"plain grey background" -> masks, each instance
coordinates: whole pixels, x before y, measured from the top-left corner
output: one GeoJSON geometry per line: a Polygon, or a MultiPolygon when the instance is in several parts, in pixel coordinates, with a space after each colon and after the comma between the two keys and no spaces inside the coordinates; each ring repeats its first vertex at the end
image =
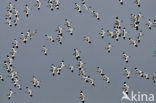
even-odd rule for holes
{"type": "Polygon", "coordinates": [[[156,57],[151,56],[156,48],[156,28],[152,28],[152,30],[148,30],[147,26],[145,25],[148,19],[155,20],[156,16],[155,12],[156,8],[156,0],[141,0],[141,6],[139,9],[135,3],[134,5],[134,0],[123,0],[124,4],[122,7],[118,0],[86,0],[86,4],[93,7],[91,8],[98,12],[101,20],[97,21],[95,17],[90,13],[82,9],[83,13],[81,14],[74,9],[74,3],[80,3],[80,0],[60,0],[60,10],[51,11],[47,6],[47,1],[41,0],[42,4],[40,11],[39,12],[35,6],[36,0],[19,0],[16,2],[13,0],[1,0],[0,7],[0,60],[1,64],[0,73],[4,76],[5,82],[0,82],[0,103],[75,103],[80,103],[79,96],[80,90],[83,90],[86,95],[86,103],[121,103],[123,81],[124,82],[125,80],[130,87],[130,91],[132,90],[136,92],[139,91],[142,93],[152,93],[156,95],[156,85],[152,82],[151,78],[154,72],[156,72],[156,57]],[[113,25],[115,21],[115,17],[118,16],[122,21],[122,27],[126,27],[128,32],[127,36],[136,39],[138,32],[130,27],[130,14],[132,13],[137,15],[140,11],[144,17],[141,20],[139,27],[143,32],[144,36],[142,38],[141,42],[137,48],[129,44],[128,40],[123,40],[121,37],[118,42],[108,37],[102,40],[98,33],[102,27],[106,30],[113,30],[113,25]],[[77,62],[72,54],[74,48],[78,48],[81,52],[82,61],[86,63],[83,68],[86,68],[87,74],[94,78],[95,82],[95,87],[85,83],[77,74],[78,70],[76,67],[74,73],[72,73],[64,67],[62,71],[62,75],[53,77],[50,72],[50,68],[51,64],[58,65],[62,59],[68,65],[77,65],[77,62]],[[13,85],[8,77],[8,73],[3,69],[3,62],[6,58],[6,55],[10,52],[12,45],[12,41],[16,38],[19,42],[19,46],[14,63],[13,61],[14,70],[19,73],[20,82],[24,90],[20,91],[12,86],[13,85]],[[14,4],[16,9],[20,11],[20,20],[16,26],[10,27],[5,23],[5,16],[8,4],[10,1],[14,4]],[[57,34],[55,31],[58,24],[64,28],[63,33],[63,45],[59,45],[56,41],[53,45],[45,39],[44,34],[52,35],[55,39],[57,34]],[[26,33],[29,28],[32,32],[36,28],[38,32],[33,39],[24,44],[20,41],[20,33],[22,32],[26,33]],[[100,78],[99,74],[95,72],[97,65],[104,69],[104,73],[110,77],[110,84],[108,84],[100,78]],[[150,80],[144,79],[135,74],[134,67],[138,67],[145,72],[150,74],[150,80]],[[68,30],[63,25],[66,18],[72,22],[72,27],[74,27],[73,36],[70,36],[66,31],[68,30]],[[41,82],[41,89],[33,88],[30,82],[34,74],[41,82]],[[133,72],[129,81],[123,74],[123,67],[127,67],[133,72]],[[129,63],[127,64],[121,59],[123,50],[130,56],[129,63]],[[23,12],[25,4],[28,4],[31,9],[28,19],[23,12]],[[25,87],[28,86],[33,90],[33,96],[31,99],[25,92],[25,87]],[[7,99],[7,95],[10,88],[17,93],[9,100],[7,99]],[[83,41],[83,36],[90,36],[92,41],[91,45],[83,41]],[[110,42],[113,46],[109,55],[105,49],[105,46],[110,42]],[[48,56],[45,56],[41,51],[43,44],[48,48],[48,56]]]}

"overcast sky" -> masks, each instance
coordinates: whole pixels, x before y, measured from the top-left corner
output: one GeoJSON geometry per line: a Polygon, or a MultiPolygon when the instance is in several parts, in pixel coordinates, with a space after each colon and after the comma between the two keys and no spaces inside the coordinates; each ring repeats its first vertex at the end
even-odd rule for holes
{"type": "MultiPolygon", "coordinates": [[[[98,22],[92,14],[82,9],[82,14],[78,13],[74,8],[74,3],[80,3],[80,0],[60,0],[60,10],[51,11],[47,6],[47,1],[43,0],[39,0],[42,2],[41,8],[39,12],[35,6],[36,1],[28,0],[19,0],[16,2],[13,0],[1,0],[0,7],[0,59],[1,65],[0,72],[3,76],[5,80],[4,82],[0,82],[0,103],[71,103],[81,103],[79,96],[80,90],[83,90],[86,96],[85,101],[88,103],[121,103],[123,81],[127,83],[130,87],[130,91],[145,93],[152,93],[156,95],[156,85],[152,82],[151,78],[154,72],[156,72],[156,57],[152,57],[153,53],[156,48],[156,27],[149,31],[145,23],[150,19],[153,21],[156,17],[155,11],[156,9],[156,0],[141,0],[141,6],[139,9],[133,0],[123,0],[125,5],[121,6],[118,0],[86,0],[86,4],[92,7],[92,9],[98,12],[100,16],[100,20],[98,22]],[[121,25],[128,31],[127,37],[130,37],[136,40],[138,32],[131,27],[130,14],[132,13],[137,15],[140,11],[143,16],[139,25],[140,30],[142,30],[144,35],[140,43],[137,48],[129,44],[128,40],[123,40],[121,37],[118,42],[107,36],[103,40],[98,33],[102,27],[106,30],[113,30],[113,25],[117,16],[123,21],[121,25]],[[13,64],[14,70],[18,72],[21,85],[23,89],[22,92],[15,88],[8,77],[8,74],[3,67],[4,66],[3,61],[6,60],[6,55],[8,55],[12,47],[12,41],[16,38],[19,42],[19,47],[13,64]],[[78,48],[81,52],[82,61],[86,63],[84,67],[88,76],[89,74],[95,81],[95,87],[85,83],[78,75],[78,68],[76,68],[77,62],[73,55],[72,56],[74,48],[78,48]],[[20,20],[16,26],[10,27],[5,23],[6,13],[7,7],[10,1],[14,4],[15,8],[19,11],[19,16],[20,20]],[[54,78],[50,72],[51,63],[52,64],[58,65],[63,59],[66,65],[73,65],[75,70],[73,74],[67,69],[63,67],[61,76],[56,75],[54,78]],[[52,35],[55,39],[57,35],[56,28],[58,26],[63,26],[63,45],[58,44],[57,42],[51,43],[46,40],[44,34],[52,35]],[[34,38],[25,44],[20,39],[20,33],[22,32],[26,33],[29,29],[32,31],[36,29],[38,31],[34,38]],[[107,84],[96,71],[96,67],[98,66],[104,69],[105,74],[110,77],[110,84],[107,84]],[[150,80],[144,79],[135,74],[134,67],[137,67],[150,75],[150,80]],[[70,20],[74,29],[73,36],[70,36],[64,24],[65,19],[70,20]],[[40,84],[41,88],[34,88],[31,83],[33,74],[41,82],[40,84]],[[129,81],[123,74],[123,68],[126,67],[133,72],[129,81]],[[27,18],[23,12],[25,3],[31,8],[29,17],[27,18]],[[129,62],[127,65],[121,58],[124,51],[130,56],[129,62]],[[29,97],[25,92],[25,87],[28,86],[33,90],[33,98],[29,97]],[[92,41],[91,45],[82,40],[84,36],[90,36],[92,41]],[[48,54],[46,57],[41,51],[43,44],[48,48],[48,54]],[[105,49],[106,45],[110,42],[112,45],[111,53],[107,53],[105,49]],[[10,100],[8,100],[7,95],[10,89],[16,92],[10,100]]],[[[129,103],[126,100],[125,103],[129,103]]]]}

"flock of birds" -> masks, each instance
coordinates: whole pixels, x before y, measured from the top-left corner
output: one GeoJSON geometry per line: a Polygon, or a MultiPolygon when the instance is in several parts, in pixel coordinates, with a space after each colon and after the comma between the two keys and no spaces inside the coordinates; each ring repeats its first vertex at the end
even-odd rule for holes
{"type": "MultiPolygon", "coordinates": [[[[118,17],[115,18],[113,27],[114,31],[108,30],[103,29],[105,28],[101,28],[98,35],[104,40],[107,36],[117,41],[121,38],[128,41],[130,45],[131,45],[137,48],[138,47],[140,42],[141,42],[141,39],[144,35],[141,30],[140,31],[139,25],[143,16],[142,15],[140,11],[139,14],[131,14],[131,27],[135,29],[134,30],[138,31],[138,35],[136,39],[133,39],[129,37],[127,37],[127,33],[126,28],[122,24],[123,21],[118,17]]],[[[21,41],[25,44],[35,36],[38,32],[37,30],[33,30],[33,31],[28,30],[26,33],[22,32],[21,33],[21,37],[18,37],[21,39],[14,39],[11,50],[6,57],[4,61],[4,69],[8,72],[8,76],[11,80],[14,87],[20,90],[22,90],[25,88],[25,93],[27,93],[31,98],[33,95],[32,89],[28,87],[23,87],[20,83],[20,79],[18,75],[18,74],[13,67],[13,62],[15,59],[17,51],[20,46],[19,41],[21,41]]],[[[94,80],[91,76],[86,74],[86,69],[84,69],[84,63],[81,57],[81,53],[83,53],[77,48],[75,48],[72,55],[74,56],[78,63],[77,63],[76,67],[72,65],[66,65],[63,59],[59,65],[52,64],[50,70],[52,76],[59,75],[63,75],[61,72],[63,68],[67,68],[69,70],[73,73],[75,73],[75,69],[78,69],[78,73],[77,73],[82,80],[86,83],[91,84],[89,85],[95,86],[95,84],[94,80]]],[[[58,42],[58,44],[63,45],[63,28],[67,29],[67,32],[72,36],[74,35],[73,30],[76,28],[73,28],[71,21],[67,19],[65,19],[64,24],[65,27],[60,26],[56,27],[57,37],[55,38],[51,35],[49,35],[45,34],[45,40],[46,40],[52,43],[58,42]]],[[[6,24],[8,24],[11,28],[13,25],[16,26],[20,20],[20,16],[19,12],[11,2],[8,5],[7,9],[6,18],[6,24]]],[[[87,5],[86,0],[81,0],[81,4],[75,3],[75,7],[72,9],[74,9],[79,13],[83,13],[83,10],[90,12],[98,21],[101,20],[99,13],[94,10],[92,10],[92,7],[87,5]]],[[[155,84],[156,82],[156,73],[152,74],[148,74],[137,67],[135,67],[134,70],[138,76],[149,80],[151,79],[155,84]]],[[[47,6],[52,12],[54,9],[59,10],[61,2],[58,0],[48,0],[47,5],[47,6]]],[[[96,71],[102,79],[108,83],[108,84],[111,83],[111,80],[107,74],[105,73],[103,68],[99,67],[98,66],[96,71]]],[[[40,82],[37,78],[37,77],[33,76],[31,82],[34,88],[40,88],[40,82]]],[[[146,25],[149,30],[150,30],[154,27],[156,27],[156,19],[152,21],[149,19],[145,25],[146,25]]],[[[130,79],[132,70],[131,72],[128,67],[124,67],[123,72],[126,78],[130,79]]],[[[29,18],[31,10],[28,4],[25,4],[24,12],[27,18],[28,16],[29,18]]],[[[123,52],[122,54],[122,58],[128,65],[130,56],[125,52],[123,52]]],[[[124,82],[122,87],[124,92],[128,94],[130,86],[125,82],[124,82]]],[[[80,99],[82,103],[84,103],[86,95],[83,90],[80,90],[80,99]]],[[[90,36],[84,36],[82,40],[91,45],[92,41],[90,36]]],[[[43,45],[42,48],[41,53],[46,56],[48,55],[48,50],[46,45],[43,45]]],[[[42,6],[42,2],[40,0],[36,0],[36,2],[35,6],[39,11],[42,6]]],[[[105,48],[105,50],[109,53],[111,53],[112,44],[109,42],[105,48]]],[[[8,99],[10,100],[15,93],[11,88],[8,92],[8,99]]],[[[135,0],[135,4],[140,8],[141,7],[140,0],[135,0]]],[[[5,83],[5,79],[3,78],[3,74],[0,74],[0,80],[5,83]]],[[[119,0],[120,5],[124,5],[123,0],[119,0]]],[[[156,50],[153,55],[156,56],[156,50]]],[[[16,3],[19,0],[15,0],[16,3]]]]}

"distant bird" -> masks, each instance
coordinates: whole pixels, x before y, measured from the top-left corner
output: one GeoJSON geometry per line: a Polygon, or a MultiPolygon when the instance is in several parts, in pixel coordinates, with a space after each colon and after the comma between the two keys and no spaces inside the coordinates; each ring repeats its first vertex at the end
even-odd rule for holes
{"type": "Polygon", "coordinates": [[[56,39],[58,42],[58,43],[62,45],[62,41],[63,37],[62,36],[58,34],[56,39]]]}
{"type": "Polygon", "coordinates": [[[4,81],[3,77],[4,76],[0,75],[0,80],[3,81],[4,81]]]}
{"type": "Polygon", "coordinates": [[[74,72],[74,68],[71,64],[68,68],[71,72],[74,72]]]}
{"type": "Polygon", "coordinates": [[[27,17],[29,16],[30,9],[26,3],[25,8],[25,10],[24,11],[27,17]]]}
{"type": "Polygon", "coordinates": [[[112,47],[111,43],[107,43],[109,44],[104,48],[106,49],[109,54],[112,47]]]}
{"type": "Polygon", "coordinates": [[[129,69],[125,67],[124,70],[124,76],[125,74],[128,79],[130,78],[131,71],[127,70],[129,69]]]}
{"type": "Polygon", "coordinates": [[[42,53],[43,51],[44,55],[47,55],[47,50],[48,50],[44,45],[42,48],[42,53]]]}
{"type": "Polygon", "coordinates": [[[58,26],[56,30],[58,33],[58,35],[62,36],[62,32],[63,28],[59,26],[58,26]]]}
{"type": "Polygon", "coordinates": [[[60,2],[59,0],[54,0],[54,5],[57,10],[59,10],[60,2]]]}
{"type": "Polygon", "coordinates": [[[140,0],[135,0],[135,4],[136,3],[139,8],[140,6],[140,0]]]}
{"type": "Polygon", "coordinates": [[[18,48],[18,42],[15,38],[13,42],[12,41],[13,47],[14,48],[18,48]]]}
{"type": "Polygon", "coordinates": [[[50,70],[53,76],[55,76],[55,73],[57,68],[53,63],[51,66],[51,70],[50,70]]]}
{"type": "Polygon", "coordinates": [[[88,36],[84,36],[83,40],[89,42],[87,43],[91,44],[91,38],[88,36]]]}
{"type": "Polygon", "coordinates": [[[123,56],[122,57],[126,63],[128,63],[129,57],[124,51],[122,54],[123,56]]]}
{"type": "Polygon", "coordinates": [[[110,79],[107,75],[103,74],[101,74],[101,76],[103,79],[104,80],[108,83],[110,83],[110,79]]]}
{"type": "Polygon", "coordinates": [[[140,31],[137,37],[137,42],[140,43],[141,39],[144,34],[142,34],[142,31],[140,31]]]}
{"type": "Polygon", "coordinates": [[[95,86],[94,80],[89,76],[88,77],[88,82],[93,86],[95,86]]]}
{"type": "Polygon", "coordinates": [[[74,51],[73,55],[75,56],[76,60],[79,60],[80,58],[80,51],[78,49],[74,49],[74,51]]]}
{"type": "Polygon", "coordinates": [[[120,30],[121,26],[121,20],[118,19],[120,18],[116,17],[116,20],[114,24],[115,24],[114,28],[119,28],[120,30]]]}
{"type": "Polygon", "coordinates": [[[85,4],[86,2],[86,0],[81,0],[82,4],[85,4]]]}
{"type": "Polygon", "coordinates": [[[77,74],[81,76],[84,77],[82,76],[87,77],[86,74],[86,72],[84,68],[79,68],[79,74],[77,74]]]}
{"type": "Polygon", "coordinates": [[[42,3],[41,4],[40,0],[37,0],[36,3],[37,8],[39,11],[42,3]]]}
{"type": "Polygon", "coordinates": [[[52,1],[53,0],[48,0],[48,6],[52,12],[54,9],[54,5],[52,1]]]}
{"type": "Polygon", "coordinates": [[[130,45],[132,45],[136,47],[138,47],[138,46],[135,40],[134,40],[130,38],[129,39],[130,45]]]}
{"type": "Polygon", "coordinates": [[[123,5],[123,0],[119,0],[120,4],[123,5]]]}
{"type": "Polygon", "coordinates": [[[125,83],[127,82],[124,82],[123,87],[124,92],[127,94],[128,94],[129,90],[129,86],[125,83]]]}
{"type": "Polygon", "coordinates": [[[32,90],[30,88],[26,87],[26,89],[25,93],[27,93],[30,97],[34,96],[32,94],[32,90]]]}
{"type": "Polygon", "coordinates": [[[32,81],[31,81],[34,87],[36,87],[40,88],[40,81],[36,78],[34,77],[36,76],[33,76],[32,81]]]}
{"type": "Polygon", "coordinates": [[[114,33],[111,31],[107,30],[107,35],[111,37],[112,38],[114,38],[114,33]]]}
{"type": "Polygon", "coordinates": [[[10,53],[13,60],[15,58],[15,54],[18,52],[14,49],[16,48],[12,48],[10,53]]]}
{"type": "Polygon", "coordinates": [[[95,16],[97,20],[100,20],[99,13],[93,10],[94,11],[90,10],[93,14],[94,18],[95,16]]]}
{"type": "Polygon", "coordinates": [[[9,91],[8,97],[9,101],[14,93],[11,88],[9,91]]]}
{"type": "Polygon", "coordinates": [[[67,19],[65,19],[65,24],[63,24],[69,28],[71,27],[71,22],[67,19]]]}
{"type": "Polygon", "coordinates": [[[143,71],[142,71],[139,69],[135,67],[134,69],[136,73],[137,74],[141,77],[143,77],[143,71]]]}
{"type": "Polygon", "coordinates": [[[54,42],[55,41],[51,35],[45,35],[46,39],[51,42],[54,42]]]}
{"type": "Polygon", "coordinates": [[[101,76],[103,73],[103,69],[102,69],[99,67],[97,67],[97,71],[101,76]]]}
{"type": "Polygon", "coordinates": [[[68,31],[67,32],[71,35],[73,35],[73,28],[72,27],[68,27],[68,31]]]}
{"type": "Polygon", "coordinates": [[[121,35],[123,39],[126,39],[126,36],[127,32],[125,26],[122,30],[122,31],[121,35]]]}
{"type": "Polygon", "coordinates": [[[85,101],[85,95],[81,89],[80,93],[80,97],[81,103],[84,103],[85,101]]]}
{"type": "Polygon", "coordinates": [[[149,19],[147,23],[145,24],[149,27],[147,28],[151,30],[152,23],[150,19],[149,19]]]}
{"type": "Polygon", "coordinates": [[[154,73],[152,77],[153,82],[156,83],[156,73],[154,73]]]}
{"type": "Polygon", "coordinates": [[[101,38],[104,38],[105,34],[104,28],[101,28],[101,31],[99,33],[101,36],[101,38]]]}
{"type": "Polygon", "coordinates": [[[79,4],[75,3],[75,8],[73,9],[75,9],[80,13],[82,13],[81,8],[81,6],[79,4]]]}

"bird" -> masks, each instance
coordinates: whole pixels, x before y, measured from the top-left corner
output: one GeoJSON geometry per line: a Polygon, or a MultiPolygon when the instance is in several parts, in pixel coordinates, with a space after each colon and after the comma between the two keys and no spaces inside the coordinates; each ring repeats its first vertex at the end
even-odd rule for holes
{"type": "Polygon", "coordinates": [[[42,53],[43,51],[45,56],[46,55],[47,57],[47,53],[48,49],[44,46],[42,48],[42,53]]]}
{"type": "Polygon", "coordinates": [[[147,23],[145,24],[149,27],[147,28],[151,30],[152,23],[150,19],[149,19],[147,23]]]}
{"type": "Polygon", "coordinates": [[[30,8],[28,6],[28,4],[25,5],[25,10],[24,11],[26,15],[27,18],[29,16],[30,8]]]}
{"type": "Polygon", "coordinates": [[[55,42],[55,41],[51,35],[45,35],[46,39],[47,40],[51,42],[55,42]]]}
{"type": "Polygon", "coordinates": [[[0,80],[3,81],[4,81],[3,77],[4,76],[0,75],[0,80]]]}
{"type": "Polygon", "coordinates": [[[129,80],[131,72],[131,71],[128,70],[128,68],[124,67],[124,76],[125,74],[127,79],[128,78],[129,80]]]}
{"type": "Polygon", "coordinates": [[[138,46],[135,40],[134,40],[130,38],[129,39],[130,45],[132,45],[136,47],[138,47],[138,46]]]}
{"type": "Polygon", "coordinates": [[[14,93],[12,90],[13,89],[10,89],[8,95],[8,99],[9,101],[14,93]]]}
{"type": "Polygon", "coordinates": [[[110,79],[107,75],[103,74],[101,74],[101,76],[103,79],[104,80],[108,83],[110,83],[110,79]]]}
{"type": "Polygon", "coordinates": [[[36,76],[33,76],[32,81],[31,81],[33,86],[36,87],[40,88],[40,81],[36,78],[34,77],[36,76]]]}
{"type": "Polygon", "coordinates": [[[129,57],[124,51],[122,54],[123,56],[122,57],[126,63],[128,63],[129,57]]]}
{"type": "Polygon", "coordinates": [[[81,6],[79,4],[75,3],[75,8],[73,9],[75,9],[80,13],[82,13],[81,8],[81,6]]]}
{"type": "Polygon", "coordinates": [[[53,63],[51,66],[50,72],[51,70],[52,75],[55,76],[55,73],[57,68],[53,63]]]}
{"type": "Polygon", "coordinates": [[[91,44],[91,38],[89,36],[85,36],[84,35],[83,40],[89,42],[87,43],[91,44]]]}
{"type": "Polygon", "coordinates": [[[135,0],[134,2],[136,3],[139,8],[140,6],[140,0],[135,0]]]}
{"type": "Polygon", "coordinates": [[[27,93],[30,97],[34,96],[32,94],[32,90],[28,87],[26,87],[26,89],[25,93],[27,93]]]}
{"type": "Polygon", "coordinates": [[[103,73],[103,69],[102,69],[99,67],[97,67],[97,71],[101,76],[103,73]]]}
{"type": "Polygon", "coordinates": [[[39,11],[42,3],[41,4],[40,0],[37,0],[36,3],[37,8],[39,11]]]}
{"type": "Polygon", "coordinates": [[[120,4],[123,5],[123,0],[119,0],[120,4]]]}
{"type": "Polygon", "coordinates": [[[80,58],[80,51],[78,49],[74,49],[74,51],[73,55],[75,56],[76,60],[79,60],[80,58]]]}
{"type": "Polygon", "coordinates": [[[106,49],[109,54],[112,47],[111,43],[107,43],[109,44],[104,48],[106,49]]]}
{"type": "Polygon", "coordinates": [[[104,38],[106,31],[105,33],[104,28],[101,28],[100,32],[98,33],[100,34],[102,39],[104,38]]]}
{"type": "Polygon", "coordinates": [[[125,26],[122,30],[122,31],[121,35],[123,39],[126,39],[126,36],[127,32],[125,26]]]}
{"type": "Polygon", "coordinates": [[[128,95],[129,87],[126,82],[124,82],[123,87],[124,92],[128,95]]]}
{"type": "Polygon", "coordinates": [[[154,73],[152,77],[153,82],[156,83],[156,73],[154,73]]]}
{"type": "Polygon", "coordinates": [[[81,103],[84,103],[85,101],[85,95],[81,89],[80,93],[80,97],[81,103]]]}
{"type": "Polygon", "coordinates": [[[72,72],[74,72],[74,66],[71,65],[67,68],[72,72]]]}
{"type": "Polygon", "coordinates": [[[144,34],[143,35],[142,31],[140,31],[137,37],[137,42],[140,43],[141,39],[144,34]]]}

